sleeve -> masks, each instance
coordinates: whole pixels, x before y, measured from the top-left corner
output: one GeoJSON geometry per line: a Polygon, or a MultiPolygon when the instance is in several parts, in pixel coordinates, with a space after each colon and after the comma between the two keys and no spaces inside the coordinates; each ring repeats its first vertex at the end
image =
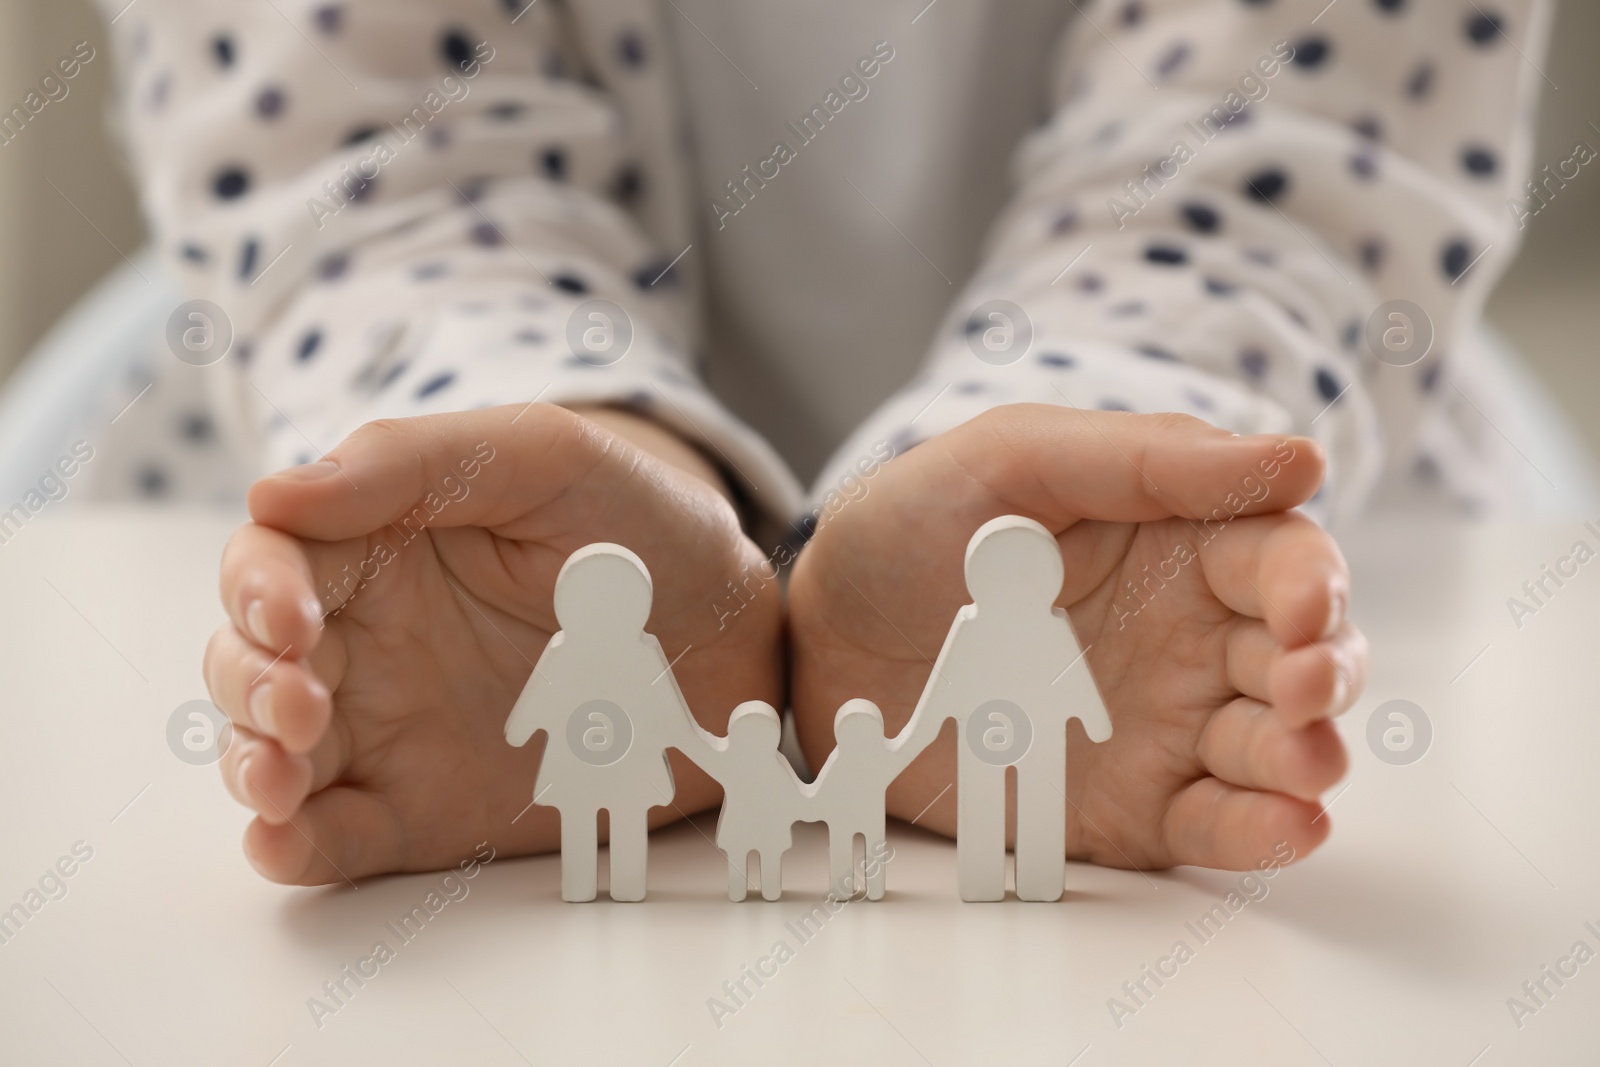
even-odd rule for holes
{"type": "MultiPolygon", "coordinates": [[[[1419,433],[1443,407],[1477,426],[1442,446],[1466,452],[1493,435],[1453,375],[1454,353],[1513,254],[1528,211],[1518,199],[1531,157],[1530,115],[1544,76],[1538,71],[1551,13],[1543,0],[1335,0],[1325,6],[1232,0],[1085,0],[1061,41],[1052,115],[1022,146],[1014,163],[1019,189],[990,229],[981,266],[945,318],[921,372],[848,441],[816,482],[827,487],[870,440],[889,439],[899,452],[997,405],[1028,401],[1111,410],[1187,412],[1235,432],[1291,432],[1313,436],[1329,450],[1330,478],[1309,509],[1325,521],[1355,514],[1378,482],[1405,476],[1417,462],[1419,433]]],[[[1475,479],[1470,457],[1456,459],[1464,486],[1475,479]]]]}
{"type": "Polygon", "coordinates": [[[159,252],[217,327],[201,352],[173,353],[205,368],[206,391],[228,441],[261,471],[313,458],[367,420],[530,401],[627,405],[660,421],[703,449],[762,513],[787,518],[800,498],[792,476],[771,448],[714,400],[697,378],[697,290],[685,198],[681,121],[656,7],[647,0],[524,3],[496,0],[274,0],[246,5],[207,0],[101,0],[118,50],[121,129],[159,252]]]}

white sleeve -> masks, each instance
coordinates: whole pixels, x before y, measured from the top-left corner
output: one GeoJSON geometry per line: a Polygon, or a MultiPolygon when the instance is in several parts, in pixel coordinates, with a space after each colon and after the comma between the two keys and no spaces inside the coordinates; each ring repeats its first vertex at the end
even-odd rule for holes
{"type": "MultiPolygon", "coordinates": [[[[1541,0],[1338,0],[1329,6],[1232,0],[1104,0],[1080,5],[1062,42],[1053,116],[1023,144],[1015,162],[1019,189],[992,227],[981,266],[947,316],[921,374],[867,421],[816,482],[829,487],[871,440],[887,439],[903,450],[997,405],[1028,401],[1113,410],[1189,412],[1235,432],[1293,432],[1316,437],[1330,453],[1330,479],[1311,509],[1324,518],[1355,514],[1380,477],[1405,477],[1418,463],[1417,427],[1437,408],[1463,409],[1452,375],[1451,350],[1476,321],[1487,294],[1515,252],[1527,208],[1519,210],[1550,10],[1541,0]],[[1407,324],[1433,341],[1426,358],[1405,343],[1407,324]],[[1389,301],[1406,301],[1422,311],[1389,319],[1389,301]],[[1368,343],[1369,320],[1379,345],[1390,342],[1381,361],[1368,343]]],[[[1447,446],[1466,450],[1494,435],[1479,423],[1447,446]]],[[[1472,458],[1453,457],[1467,482],[1472,458]]]]}
{"type": "Polygon", "coordinates": [[[263,471],[317,456],[367,420],[533,400],[623,404],[664,422],[701,447],[768,516],[788,518],[800,498],[792,476],[773,451],[712,398],[697,376],[698,314],[676,92],[655,5],[646,0],[610,0],[566,5],[475,0],[295,0],[242,4],[203,0],[99,0],[116,34],[123,133],[156,242],[191,296],[220,306],[233,336],[226,360],[206,370],[206,387],[224,434],[263,471]]]}

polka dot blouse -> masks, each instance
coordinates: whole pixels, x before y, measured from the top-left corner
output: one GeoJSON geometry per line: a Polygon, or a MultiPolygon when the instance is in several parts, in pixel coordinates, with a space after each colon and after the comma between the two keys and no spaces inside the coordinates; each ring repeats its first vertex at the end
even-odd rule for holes
{"type": "MultiPolygon", "coordinates": [[[[158,247],[190,295],[222,306],[236,337],[225,363],[204,369],[158,359],[153,401],[117,429],[139,434],[120,454],[126,491],[152,497],[217,495],[264,470],[312,459],[367,420],[531,400],[626,404],[704,446],[765,514],[783,521],[805,510],[805,495],[776,452],[702,383],[699,257],[679,255],[717,223],[695,191],[681,79],[662,19],[677,16],[652,0],[276,0],[272,3],[102,0],[117,50],[120,123],[158,247]]],[[[1301,0],[1078,0],[1056,52],[1049,118],[1016,147],[1015,188],[942,322],[906,325],[934,339],[921,370],[857,429],[816,481],[824,490],[878,439],[904,450],[995,405],[1022,401],[1141,412],[1186,411],[1233,430],[1308,433],[1328,448],[1332,476],[1314,506],[1323,516],[1353,515],[1384,481],[1482,506],[1502,497],[1496,439],[1459,353],[1494,282],[1515,253],[1519,226],[1507,202],[1524,196],[1549,7],[1538,0],[1335,0],[1326,6],[1301,0]],[[1393,300],[1421,308],[1434,334],[1428,356],[1414,363],[1374,354],[1372,321],[1393,300]]],[[[755,4],[742,32],[762,32],[755,4]]]]}

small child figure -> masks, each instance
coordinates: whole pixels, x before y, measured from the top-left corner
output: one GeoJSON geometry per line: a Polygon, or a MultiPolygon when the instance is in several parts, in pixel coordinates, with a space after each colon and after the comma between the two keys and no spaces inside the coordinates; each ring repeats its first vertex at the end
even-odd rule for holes
{"type": "Polygon", "coordinates": [[[806,788],[813,812],[808,821],[826,821],[829,832],[829,886],[843,897],[853,896],[858,888],[852,847],[857,833],[864,838],[867,862],[863,881],[867,899],[880,900],[885,894],[886,789],[924,747],[928,739],[911,745],[911,724],[894,738],[885,740],[881,710],[870,700],[858,698],[847,701],[836,714],[834,729],[836,744],[813,782],[806,788]]]}
{"type": "Polygon", "coordinates": [[[752,850],[759,855],[761,895],[768,901],[780,898],[782,887],[782,855],[793,845],[792,824],[802,817],[803,785],[787,759],[778,751],[782,724],[775,709],[760,700],[741,703],[731,715],[726,739],[693,726],[703,743],[684,753],[723,786],[725,796],[717,824],[716,845],[725,852],[729,865],[729,899],[738,902],[747,896],[747,864],[752,850]]]}

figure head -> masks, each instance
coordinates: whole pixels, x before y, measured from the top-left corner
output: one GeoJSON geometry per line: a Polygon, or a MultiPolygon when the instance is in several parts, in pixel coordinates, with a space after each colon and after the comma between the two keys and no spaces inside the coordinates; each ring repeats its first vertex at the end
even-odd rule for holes
{"type": "Polygon", "coordinates": [[[1021,607],[1050,607],[1060,593],[1064,578],[1064,570],[1056,538],[1043,526],[1030,519],[1013,515],[993,519],[979,528],[969,543],[965,560],[966,584],[975,604],[1011,604],[1021,607]]]}
{"type": "Polygon", "coordinates": [[[834,728],[836,743],[843,750],[857,750],[864,746],[881,746],[884,739],[882,714],[877,705],[871,701],[863,698],[855,698],[844,703],[836,714],[834,728]]]}
{"type": "Polygon", "coordinates": [[[556,579],[553,607],[561,630],[578,637],[618,634],[635,635],[643,631],[652,606],[652,582],[646,566],[633,552],[617,544],[597,543],[585,546],[568,557],[556,579]]]}
{"type": "Polygon", "coordinates": [[[782,729],[779,715],[772,706],[762,701],[756,700],[742,703],[737,706],[730,717],[728,728],[729,746],[743,749],[768,750],[776,751],[780,742],[782,729]]]}

